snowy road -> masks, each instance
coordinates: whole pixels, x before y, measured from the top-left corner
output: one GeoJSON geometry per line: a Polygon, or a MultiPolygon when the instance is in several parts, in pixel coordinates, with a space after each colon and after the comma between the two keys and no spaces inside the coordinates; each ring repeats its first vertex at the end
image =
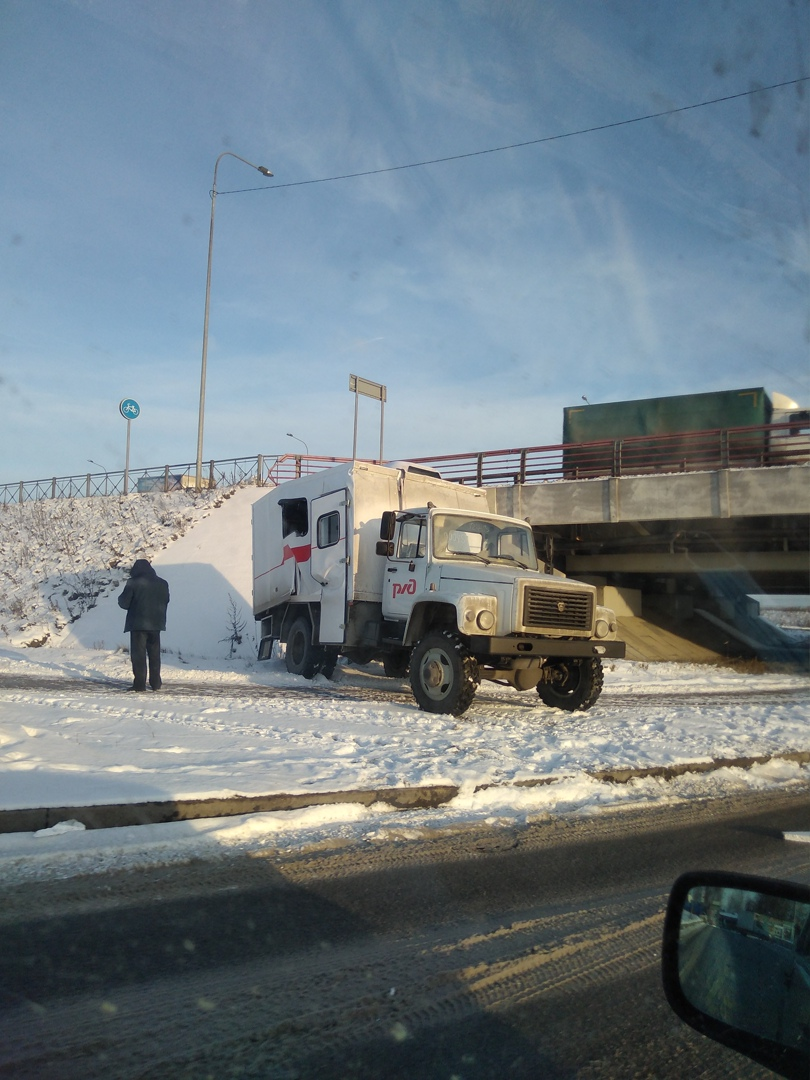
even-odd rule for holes
{"type": "Polygon", "coordinates": [[[4,873],[49,874],[66,872],[74,848],[85,849],[85,865],[107,865],[133,844],[138,859],[181,857],[222,845],[263,849],[338,833],[354,836],[499,820],[507,823],[542,816],[590,813],[624,804],[671,802],[808,783],[808,678],[791,673],[748,673],[696,665],[613,663],[606,669],[605,690],[591,711],[572,714],[542,706],[535,695],[485,683],[464,718],[425,714],[416,707],[406,683],[342,665],[335,683],[319,677],[310,682],[288,674],[279,659],[260,665],[237,661],[199,668],[167,659],[162,693],[130,694],[126,653],[51,649],[0,652],[0,811],[297,794],[312,796],[309,808],[199,821],[90,832],[83,836],[0,836],[0,864],[4,873]],[[315,805],[318,793],[438,786],[453,786],[459,793],[438,810],[398,812],[383,803],[315,805]]]}
{"type": "MultiPolygon", "coordinates": [[[[299,680],[297,685],[274,686],[265,684],[196,682],[187,680],[164,687],[161,698],[227,697],[236,701],[271,699],[309,695],[318,698],[333,698],[337,704],[342,701],[393,701],[413,707],[414,701],[407,682],[354,672],[354,677],[344,678],[339,683],[299,680]]],[[[600,699],[600,709],[621,710],[647,707],[658,710],[686,705],[697,708],[744,703],[761,706],[777,698],[784,704],[806,705],[808,689],[804,686],[787,686],[759,689],[755,681],[732,689],[711,689],[700,683],[695,690],[683,689],[671,692],[604,692],[600,699]]],[[[6,690],[45,691],[52,693],[120,694],[127,686],[110,679],[82,679],[70,684],[62,677],[0,672],[0,693],[6,690]]],[[[474,706],[505,707],[507,711],[515,707],[536,710],[540,720],[550,715],[534,693],[510,694],[505,699],[501,692],[489,690],[484,683],[476,695],[474,706]]],[[[575,713],[570,715],[571,723],[585,714],[575,713]]]]}
{"type": "Polygon", "coordinates": [[[810,881],[810,847],[787,844],[778,837],[810,816],[810,794],[762,793],[724,801],[513,827],[441,831],[418,840],[345,843],[265,858],[235,856],[150,871],[127,871],[62,882],[0,888],[0,989],[0,1071],[21,1080],[185,1079],[201,1076],[419,1078],[437,1080],[452,1076],[592,1080],[642,1075],[667,1080],[689,1076],[760,1078],[771,1074],[694,1033],[671,1015],[662,997],[659,972],[661,927],[667,891],[685,869],[726,867],[810,881]]]}

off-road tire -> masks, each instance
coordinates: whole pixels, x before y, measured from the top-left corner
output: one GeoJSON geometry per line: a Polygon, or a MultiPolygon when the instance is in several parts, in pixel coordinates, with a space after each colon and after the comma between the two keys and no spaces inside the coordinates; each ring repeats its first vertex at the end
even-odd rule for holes
{"type": "Polygon", "coordinates": [[[410,650],[398,650],[398,651],[385,654],[382,659],[385,675],[390,678],[403,679],[408,674],[411,658],[410,650]]]}
{"type": "Polygon", "coordinates": [[[603,673],[601,661],[598,657],[590,658],[565,658],[550,662],[556,672],[552,682],[541,682],[537,684],[537,692],[542,702],[546,705],[568,711],[584,711],[590,708],[598,698],[601,693],[603,685],[603,673]]]}
{"type": "Polygon", "coordinates": [[[415,646],[411,657],[410,670],[410,682],[415,699],[423,711],[460,716],[469,708],[480,682],[478,665],[460,638],[451,631],[431,632],[415,646]]]}
{"type": "Polygon", "coordinates": [[[296,618],[291,627],[287,637],[285,656],[286,669],[290,673],[310,679],[321,669],[324,650],[319,646],[314,645],[312,641],[312,627],[308,617],[303,615],[296,618]]]}

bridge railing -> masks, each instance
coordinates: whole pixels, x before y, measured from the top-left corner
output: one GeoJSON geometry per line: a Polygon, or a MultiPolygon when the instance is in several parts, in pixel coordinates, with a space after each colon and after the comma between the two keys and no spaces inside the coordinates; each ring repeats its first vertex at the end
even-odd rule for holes
{"type": "Polygon", "coordinates": [[[432,465],[447,479],[477,486],[621,476],[810,463],[810,428],[787,423],[724,429],[661,436],[639,436],[577,444],[550,445],[415,458],[413,462],[432,465]]]}
{"type": "MultiPolygon", "coordinates": [[[[477,486],[634,475],[810,463],[810,428],[785,423],[756,427],[748,427],[659,436],[640,436],[578,444],[538,446],[416,458],[410,460],[435,467],[447,480],[477,486]]],[[[0,485],[0,505],[45,499],[86,497],[194,489],[196,485],[196,462],[124,471],[98,472],[0,485]]],[[[206,462],[201,486],[213,488],[243,484],[273,485],[346,462],[345,458],[286,453],[281,455],[263,455],[206,462]]]]}

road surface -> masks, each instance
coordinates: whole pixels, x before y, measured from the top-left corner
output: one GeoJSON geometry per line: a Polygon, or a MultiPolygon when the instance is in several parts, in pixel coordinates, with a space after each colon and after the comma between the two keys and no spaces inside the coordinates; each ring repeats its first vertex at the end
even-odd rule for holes
{"type": "Polygon", "coordinates": [[[443,830],[416,838],[326,846],[59,881],[0,888],[0,1076],[22,1080],[153,1080],[359,1078],[600,1080],[604,1078],[765,1077],[769,1072],[692,1032],[669,1011],[660,989],[659,962],[663,913],[669,885],[685,869],[727,868],[810,882],[810,844],[784,842],[781,831],[808,828],[810,790],[580,818],[550,820],[522,827],[443,830]]]}

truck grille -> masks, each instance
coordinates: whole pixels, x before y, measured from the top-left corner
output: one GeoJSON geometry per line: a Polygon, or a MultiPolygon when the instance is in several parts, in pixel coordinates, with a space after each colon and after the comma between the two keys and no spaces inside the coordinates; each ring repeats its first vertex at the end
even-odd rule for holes
{"type": "Polygon", "coordinates": [[[523,605],[523,621],[525,629],[534,631],[541,630],[578,632],[590,635],[592,624],[592,610],[593,598],[591,592],[532,586],[526,586],[524,590],[523,605]]]}

